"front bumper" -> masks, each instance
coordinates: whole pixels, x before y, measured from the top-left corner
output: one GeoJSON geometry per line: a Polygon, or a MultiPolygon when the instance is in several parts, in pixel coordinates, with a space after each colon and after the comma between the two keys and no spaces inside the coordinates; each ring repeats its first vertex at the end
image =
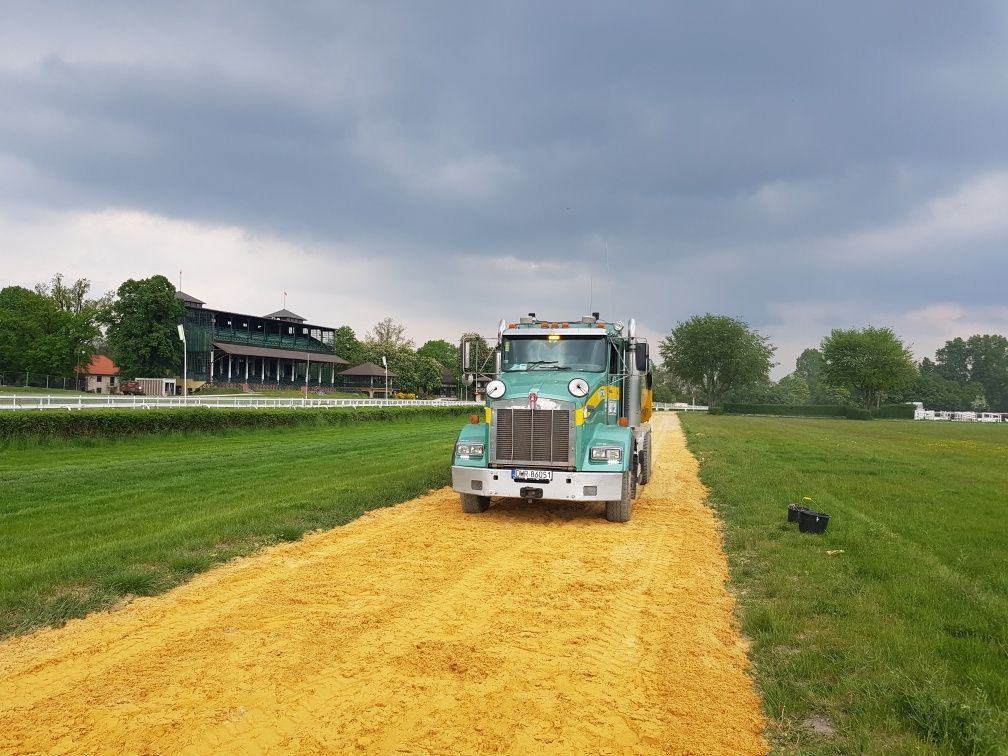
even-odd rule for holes
{"type": "Polygon", "coordinates": [[[522,489],[541,489],[542,495],[535,497],[551,500],[598,501],[619,500],[622,494],[622,472],[572,472],[554,469],[552,481],[546,482],[524,482],[512,480],[511,468],[484,468],[452,466],[452,486],[455,492],[497,497],[525,498],[522,489]]]}

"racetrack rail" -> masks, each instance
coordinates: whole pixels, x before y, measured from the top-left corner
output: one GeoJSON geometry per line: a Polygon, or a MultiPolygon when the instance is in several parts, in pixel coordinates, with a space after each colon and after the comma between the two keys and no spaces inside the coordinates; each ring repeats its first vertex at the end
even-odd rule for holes
{"type": "Polygon", "coordinates": [[[747,673],[746,647],[736,628],[719,531],[674,416],[655,417],[656,472],[626,524],[606,523],[600,505],[498,502],[484,515],[462,515],[456,495],[446,489],[220,567],[160,597],[134,600],[122,608],[0,644],[0,752],[124,751],[145,753],[238,751],[519,752],[766,753],[761,706],[747,673]]]}

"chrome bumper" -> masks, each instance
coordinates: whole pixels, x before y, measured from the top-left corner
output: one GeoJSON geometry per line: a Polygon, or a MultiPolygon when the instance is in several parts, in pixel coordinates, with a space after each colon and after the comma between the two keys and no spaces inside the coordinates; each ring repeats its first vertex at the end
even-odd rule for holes
{"type": "Polygon", "coordinates": [[[495,497],[526,498],[521,489],[541,489],[542,494],[534,497],[552,500],[598,501],[619,500],[622,494],[622,472],[572,472],[553,469],[553,479],[548,482],[532,482],[514,481],[511,476],[511,469],[480,468],[452,466],[452,487],[456,492],[495,497]]]}

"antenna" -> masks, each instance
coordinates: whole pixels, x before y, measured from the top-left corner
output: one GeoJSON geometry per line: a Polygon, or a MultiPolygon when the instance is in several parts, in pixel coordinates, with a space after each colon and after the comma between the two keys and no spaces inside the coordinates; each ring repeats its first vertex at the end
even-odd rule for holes
{"type": "Polygon", "coordinates": [[[590,272],[589,287],[589,306],[588,311],[591,312],[593,303],[593,276],[590,272]]]}
{"type": "Polygon", "coordinates": [[[182,287],[182,271],[180,268],[179,275],[179,283],[178,290],[181,291],[182,287]]]}

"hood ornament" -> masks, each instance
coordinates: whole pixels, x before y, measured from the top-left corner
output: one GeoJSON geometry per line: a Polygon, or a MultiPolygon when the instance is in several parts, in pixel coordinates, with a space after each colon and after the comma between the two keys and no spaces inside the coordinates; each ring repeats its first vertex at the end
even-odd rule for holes
{"type": "Polygon", "coordinates": [[[528,396],[529,404],[529,409],[535,410],[538,400],[538,394],[534,391],[530,391],[528,396]]]}

